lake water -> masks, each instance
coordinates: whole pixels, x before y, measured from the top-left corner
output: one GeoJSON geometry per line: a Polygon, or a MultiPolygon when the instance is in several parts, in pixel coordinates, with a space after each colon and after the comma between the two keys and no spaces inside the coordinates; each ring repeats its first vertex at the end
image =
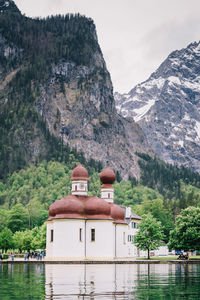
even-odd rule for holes
{"type": "Polygon", "coordinates": [[[107,300],[114,299],[120,300],[139,299],[157,300],[168,299],[192,299],[200,299],[200,264],[156,264],[106,265],[76,265],[48,264],[44,265],[40,264],[0,264],[0,300],[54,300],[58,299],[61,300],[68,299],[72,300],[89,299],[107,300]]]}

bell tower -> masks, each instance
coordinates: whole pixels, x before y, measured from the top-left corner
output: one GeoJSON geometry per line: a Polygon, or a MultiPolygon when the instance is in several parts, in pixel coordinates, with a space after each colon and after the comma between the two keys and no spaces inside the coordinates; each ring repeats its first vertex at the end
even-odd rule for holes
{"type": "Polygon", "coordinates": [[[83,196],[87,196],[88,189],[88,185],[87,183],[89,179],[87,170],[80,164],[72,171],[71,178],[72,183],[72,187],[71,191],[72,195],[83,196]]]}
{"type": "Polygon", "coordinates": [[[102,183],[101,190],[101,198],[110,203],[113,203],[114,201],[114,189],[113,184],[116,178],[116,177],[113,171],[108,167],[107,168],[103,170],[100,174],[100,179],[102,183]]]}

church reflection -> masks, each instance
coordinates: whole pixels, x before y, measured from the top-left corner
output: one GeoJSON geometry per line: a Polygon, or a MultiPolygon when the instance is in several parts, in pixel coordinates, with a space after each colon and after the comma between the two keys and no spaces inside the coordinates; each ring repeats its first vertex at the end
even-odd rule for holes
{"type": "Polygon", "coordinates": [[[181,292],[186,278],[190,278],[189,274],[198,274],[197,265],[163,264],[83,264],[79,265],[57,264],[46,264],[45,268],[46,286],[45,284],[46,300],[53,300],[57,299],[61,300],[68,299],[72,300],[79,299],[89,300],[98,299],[104,300],[115,299],[119,300],[140,299],[147,299],[152,293],[159,297],[168,293],[168,288],[172,285],[176,286],[177,292],[181,292]]]}
{"type": "Polygon", "coordinates": [[[127,265],[113,264],[111,265],[107,264],[91,265],[87,264],[79,265],[60,265],[48,264],[45,265],[46,281],[46,299],[95,299],[99,298],[100,299],[130,299],[125,295],[130,295],[133,290],[137,280],[137,275],[142,265],[127,265]],[[119,296],[125,296],[122,298],[119,296]]]}

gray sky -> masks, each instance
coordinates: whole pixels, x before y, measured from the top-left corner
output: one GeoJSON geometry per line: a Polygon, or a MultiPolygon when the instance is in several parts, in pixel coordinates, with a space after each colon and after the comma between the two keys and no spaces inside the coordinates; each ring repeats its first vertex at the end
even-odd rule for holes
{"type": "Polygon", "coordinates": [[[99,42],[109,71],[113,82],[114,90],[122,93],[127,92],[138,83],[147,79],[150,75],[172,51],[186,47],[189,43],[200,40],[200,0],[33,0],[15,0],[16,4],[23,14],[32,17],[38,16],[43,17],[49,15],[73,13],[78,12],[93,19],[95,23],[99,42]]]}

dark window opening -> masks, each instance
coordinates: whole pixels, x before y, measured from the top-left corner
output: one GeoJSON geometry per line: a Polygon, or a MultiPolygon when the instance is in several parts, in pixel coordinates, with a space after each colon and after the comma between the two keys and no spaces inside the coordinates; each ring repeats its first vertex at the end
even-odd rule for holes
{"type": "Polygon", "coordinates": [[[91,229],[91,241],[95,241],[95,229],[91,229]]]}
{"type": "Polygon", "coordinates": [[[128,242],[133,242],[133,235],[128,235],[128,242]]]}
{"type": "Polygon", "coordinates": [[[79,241],[82,242],[82,228],[80,228],[79,231],[79,241]]]}
{"type": "Polygon", "coordinates": [[[54,233],[52,229],[51,232],[51,237],[50,241],[53,242],[54,237],[54,233]]]}

